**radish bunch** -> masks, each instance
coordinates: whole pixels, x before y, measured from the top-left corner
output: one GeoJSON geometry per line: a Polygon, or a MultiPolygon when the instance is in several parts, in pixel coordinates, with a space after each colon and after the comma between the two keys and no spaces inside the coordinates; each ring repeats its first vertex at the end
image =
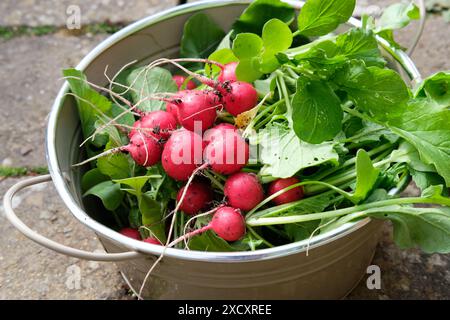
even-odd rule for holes
{"type": "MultiPolygon", "coordinates": [[[[224,65],[219,65],[222,69],[216,81],[182,69],[210,89],[196,89],[195,83],[183,76],[177,75],[172,77],[180,91],[168,98],[157,98],[166,102],[166,111],[159,110],[146,113],[138,111],[140,118],[136,120],[128,134],[130,144],[110,150],[93,158],[116,152],[128,152],[137,165],[145,167],[153,166],[161,161],[164,170],[168,176],[177,181],[187,183],[179,189],[177,196],[177,209],[188,215],[194,215],[211,206],[214,196],[211,185],[202,180],[193,178],[196,173],[208,168],[215,174],[228,176],[224,186],[224,201],[229,205],[216,208],[210,223],[204,227],[186,234],[185,238],[210,230],[226,241],[237,241],[245,235],[245,223],[243,212],[249,211],[264,199],[264,189],[255,174],[240,172],[249,160],[249,145],[240,135],[236,127],[228,122],[215,125],[218,111],[224,109],[234,116],[254,108],[258,101],[256,90],[251,84],[237,80],[235,72],[238,63],[234,62],[224,65]]],[[[291,190],[291,192],[275,199],[276,204],[299,197],[299,191],[291,190]]],[[[120,232],[129,237],[140,240],[141,236],[137,230],[126,228],[120,232]]],[[[150,237],[142,241],[155,244],[161,244],[157,239],[150,237]]],[[[270,188],[270,193],[276,192],[278,184],[270,188]]],[[[278,185],[285,186],[286,182],[278,185]]]]}

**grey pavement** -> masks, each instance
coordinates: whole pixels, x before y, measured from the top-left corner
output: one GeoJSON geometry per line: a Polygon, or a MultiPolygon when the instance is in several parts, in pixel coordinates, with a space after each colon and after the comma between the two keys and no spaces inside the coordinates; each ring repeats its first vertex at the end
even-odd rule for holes
{"type": "Polygon", "coordinates": [[[56,26],[66,26],[67,12],[72,13],[70,6],[78,6],[81,13],[81,20],[82,24],[103,22],[108,21],[113,23],[122,22],[131,22],[173,6],[178,2],[175,0],[95,0],[91,1],[83,0],[2,0],[0,3],[0,26],[16,26],[20,25],[35,26],[51,25],[56,26]]]}
{"type": "MultiPolygon", "coordinates": [[[[84,55],[107,36],[102,34],[73,36],[63,32],[54,34],[38,37],[17,37],[10,40],[0,40],[0,94],[3,103],[0,109],[0,141],[3,147],[0,151],[0,163],[15,166],[29,166],[46,165],[44,153],[44,137],[46,117],[61,83],[61,68],[75,66],[84,55]]],[[[108,263],[93,263],[66,257],[40,247],[19,234],[5,219],[0,206],[0,299],[126,299],[130,297],[115,265],[108,263]],[[75,278],[80,270],[80,282],[75,278]]],[[[416,250],[401,251],[392,244],[390,226],[386,225],[383,239],[378,248],[373,263],[381,266],[382,278],[382,290],[368,290],[364,278],[359,285],[350,295],[349,299],[421,299],[450,299],[450,255],[426,255],[416,250]]],[[[175,1],[138,0],[126,1],[115,0],[81,1],[10,0],[0,2],[0,26],[26,25],[31,26],[47,25],[64,26],[66,9],[68,4],[80,4],[84,19],[82,23],[113,22],[129,22],[171,6],[175,1]]],[[[76,221],[61,202],[52,184],[24,191],[16,203],[19,214],[38,231],[60,242],[86,250],[102,250],[93,233],[76,221]]],[[[431,15],[428,21],[424,35],[412,57],[424,77],[442,69],[450,69],[450,26],[441,16],[431,15]]],[[[401,44],[409,44],[414,31],[415,24],[399,34],[401,44]]],[[[0,179],[0,198],[7,188],[19,179],[0,179]]],[[[384,0],[375,4],[396,2],[389,0],[384,0]]],[[[411,187],[408,192],[417,192],[411,187]]]]}

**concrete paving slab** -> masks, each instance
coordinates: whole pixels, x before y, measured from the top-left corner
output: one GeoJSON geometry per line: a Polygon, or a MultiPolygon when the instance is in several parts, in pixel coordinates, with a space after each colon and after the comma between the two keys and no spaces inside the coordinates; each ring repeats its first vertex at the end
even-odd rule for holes
{"type": "MultiPolygon", "coordinates": [[[[0,208],[0,300],[8,299],[130,299],[117,268],[113,263],[84,261],[62,255],[49,250],[36,244],[19,233],[5,218],[2,205],[0,208]]],[[[64,206],[51,182],[28,188],[18,195],[14,204],[17,214],[22,218],[24,222],[38,232],[58,242],[77,248],[90,251],[103,250],[94,233],[89,230],[77,221],[64,206]]],[[[11,185],[25,178],[17,179],[7,178],[0,183],[0,193],[1,197],[11,185]]]]}
{"type": "Polygon", "coordinates": [[[16,26],[20,25],[33,26],[53,25],[54,26],[65,26],[70,15],[74,13],[73,8],[74,5],[80,9],[81,24],[89,24],[109,21],[113,23],[134,21],[147,16],[171,7],[177,4],[178,0],[93,0],[89,1],[81,0],[62,0],[58,1],[40,0],[6,0],[0,2],[0,25],[5,26],[16,26]]]}
{"type": "Polygon", "coordinates": [[[42,166],[46,165],[44,150],[46,119],[58,91],[62,84],[62,68],[75,66],[92,48],[108,36],[106,35],[87,36],[75,37],[57,34],[41,37],[22,37],[0,42],[0,95],[4,101],[0,111],[0,140],[3,146],[0,150],[0,164],[4,162],[11,166],[42,166]]]}

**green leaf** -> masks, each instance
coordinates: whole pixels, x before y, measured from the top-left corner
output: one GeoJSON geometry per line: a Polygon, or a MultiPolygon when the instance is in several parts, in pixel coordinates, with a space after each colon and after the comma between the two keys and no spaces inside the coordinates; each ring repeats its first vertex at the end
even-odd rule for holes
{"type": "MultiPolygon", "coordinates": [[[[133,126],[135,119],[132,113],[126,113],[121,116],[115,120],[116,123],[125,125],[129,126],[133,126]]],[[[112,118],[116,118],[117,117],[124,112],[124,109],[120,107],[116,104],[112,104],[111,112],[112,116],[112,118]]]]}
{"type": "Polygon", "coordinates": [[[386,8],[383,13],[380,19],[376,22],[376,26],[374,29],[377,34],[386,40],[394,47],[398,49],[405,50],[402,46],[397,43],[394,38],[394,30],[399,29],[405,27],[413,20],[420,19],[420,10],[415,4],[411,2],[412,3],[400,3],[394,4],[386,8]]]}
{"type": "Polygon", "coordinates": [[[321,212],[329,206],[335,196],[330,193],[324,193],[309,197],[293,202],[276,206],[270,207],[266,209],[259,211],[254,214],[254,217],[281,216],[286,216],[293,215],[314,213],[321,212]]]}
{"type": "Polygon", "coordinates": [[[146,227],[150,229],[153,234],[162,242],[166,242],[166,238],[164,224],[162,219],[163,217],[163,211],[160,202],[155,200],[151,195],[147,193],[143,193],[140,198],[139,205],[139,209],[142,215],[142,222],[146,227]]]}
{"type": "Polygon", "coordinates": [[[275,55],[289,48],[292,43],[293,37],[292,33],[288,26],[283,21],[276,19],[271,19],[264,24],[262,38],[255,34],[251,33],[244,33],[238,34],[233,43],[233,52],[240,62],[236,70],[237,78],[244,81],[251,82],[260,78],[265,73],[270,73],[274,71],[281,65],[275,55]]]}
{"type": "Polygon", "coordinates": [[[370,121],[363,121],[359,118],[352,117],[350,122],[343,122],[344,130],[347,138],[346,141],[354,143],[377,142],[381,141],[382,138],[384,138],[390,142],[394,143],[400,138],[394,134],[388,129],[384,126],[375,123],[370,121]],[[351,130],[357,129],[356,123],[359,119],[360,129],[355,132],[351,130]],[[351,127],[353,123],[354,127],[351,127]]]}
{"type": "MultiPolygon", "coordinates": [[[[226,34],[209,16],[203,13],[197,13],[192,16],[186,21],[181,41],[180,54],[181,57],[192,58],[207,58],[217,47],[226,34]]],[[[202,64],[191,64],[197,69],[202,68],[202,64]]]]}
{"type": "Polygon", "coordinates": [[[346,22],[351,16],[355,7],[355,0],[308,0],[301,10],[298,19],[298,29],[301,34],[305,36],[320,36],[325,35],[333,31],[342,23],[346,22]]]}
{"type": "Polygon", "coordinates": [[[237,35],[233,43],[233,52],[235,56],[239,59],[239,63],[236,69],[236,75],[238,79],[242,81],[251,82],[261,77],[263,75],[259,70],[260,67],[258,58],[263,47],[263,43],[262,39],[258,36],[254,34],[248,33],[244,33],[237,35]]]}
{"type": "Polygon", "coordinates": [[[372,31],[359,28],[353,28],[346,32],[336,37],[336,48],[335,57],[343,56],[347,59],[358,59],[363,61],[368,66],[376,66],[383,67],[386,63],[379,49],[377,41],[372,31]]]}
{"type": "Polygon", "coordinates": [[[303,141],[315,144],[319,144],[325,141],[333,139],[341,130],[342,126],[343,112],[341,108],[339,99],[331,88],[326,82],[316,81],[305,81],[301,78],[297,85],[297,90],[292,101],[293,115],[292,113],[293,128],[298,137],[303,141]]]}
{"type": "Polygon", "coordinates": [[[346,91],[351,101],[355,103],[358,108],[360,108],[376,119],[383,121],[403,112],[410,97],[408,88],[399,74],[392,70],[388,69],[382,69],[378,67],[365,67],[363,63],[357,61],[353,61],[337,73],[335,80],[341,87],[342,90],[346,91]]]}
{"type": "Polygon", "coordinates": [[[145,112],[149,112],[164,109],[165,103],[164,101],[144,99],[156,93],[161,92],[169,93],[172,92],[177,92],[178,89],[175,82],[173,81],[171,73],[167,70],[162,68],[156,67],[148,71],[145,70],[145,67],[140,67],[132,71],[127,78],[127,83],[132,89],[131,93],[134,104],[139,103],[138,109],[139,109],[145,112]]]}
{"type": "Polygon", "coordinates": [[[111,181],[104,181],[91,188],[86,192],[84,193],[83,198],[89,195],[93,195],[100,198],[105,208],[109,210],[109,211],[113,211],[119,207],[122,201],[123,197],[123,193],[120,189],[120,185],[116,184],[111,181]]]}
{"type": "Polygon", "coordinates": [[[435,172],[434,166],[425,163],[421,161],[420,156],[416,148],[411,144],[405,141],[402,141],[399,146],[397,150],[392,151],[390,157],[390,161],[400,163],[407,163],[410,168],[424,172],[435,172]]]}
{"type": "Polygon", "coordinates": [[[401,136],[416,148],[419,153],[421,161],[429,165],[433,165],[438,173],[445,179],[447,186],[450,186],[450,110],[437,104],[433,101],[429,99],[418,99],[409,103],[408,108],[400,115],[391,119],[388,123],[389,128],[395,133],[401,136]]]}
{"type": "Polygon", "coordinates": [[[276,70],[280,65],[275,55],[280,52],[287,50],[291,45],[293,40],[293,36],[291,31],[289,27],[282,21],[278,19],[271,19],[265,23],[262,33],[262,40],[264,44],[263,51],[261,57],[261,71],[264,73],[270,73],[276,70]]]}
{"type": "Polygon", "coordinates": [[[134,228],[138,228],[142,226],[142,216],[138,208],[136,207],[134,207],[129,210],[128,220],[129,220],[130,227],[134,228]]]}
{"type": "Polygon", "coordinates": [[[415,4],[411,2],[412,3],[397,3],[390,6],[385,9],[381,17],[376,23],[376,32],[387,30],[391,30],[400,29],[406,26],[413,20],[420,19],[420,13],[419,9],[415,4]]]}
{"type": "Polygon", "coordinates": [[[298,61],[305,60],[311,60],[317,63],[328,65],[333,64],[342,64],[350,59],[358,59],[364,61],[367,66],[385,66],[385,61],[379,50],[377,41],[372,31],[359,28],[353,28],[348,31],[337,36],[326,40],[320,39],[298,48],[292,49],[288,52],[288,56],[298,61]]]}
{"type": "Polygon", "coordinates": [[[263,80],[258,80],[254,81],[254,86],[260,96],[264,96],[268,94],[269,93],[273,93],[276,87],[276,77],[277,77],[276,73],[272,73],[269,77],[263,80]]]}
{"type": "Polygon", "coordinates": [[[328,64],[332,64],[337,62],[332,60],[329,63],[328,60],[336,55],[337,47],[335,43],[332,39],[325,40],[321,39],[309,43],[304,45],[297,48],[293,48],[286,52],[288,58],[293,59],[298,63],[303,60],[311,60],[317,63],[328,64]]]}
{"type": "Polygon", "coordinates": [[[394,228],[394,239],[396,243],[400,248],[405,249],[418,246],[426,253],[450,253],[450,208],[418,208],[398,206],[390,206],[367,210],[367,215],[374,218],[392,221],[394,228]]]}
{"type": "Polygon", "coordinates": [[[264,24],[272,18],[276,18],[289,25],[293,20],[295,16],[295,10],[290,5],[278,0],[257,0],[252,2],[233,25],[232,27],[236,34],[247,32],[257,34],[261,34],[264,24]]]}
{"type": "Polygon", "coordinates": [[[417,89],[415,95],[417,97],[427,97],[435,101],[439,104],[443,105],[450,106],[450,72],[439,72],[425,79],[417,89]]]}
{"type": "MultiPolygon", "coordinates": [[[[119,179],[128,178],[131,174],[131,169],[129,160],[127,155],[120,153],[116,153],[118,154],[114,154],[99,158],[97,161],[97,166],[101,173],[108,176],[112,179],[119,179]]],[[[105,151],[115,147],[110,141],[106,146],[105,151]]]]}
{"type": "Polygon", "coordinates": [[[235,251],[233,247],[227,242],[221,238],[216,235],[213,231],[208,231],[204,233],[196,236],[191,239],[190,240],[188,245],[190,250],[204,251],[221,252],[228,252],[235,251]]]}
{"type": "Polygon", "coordinates": [[[317,228],[320,222],[321,221],[317,220],[315,221],[311,221],[300,223],[296,223],[288,224],[284,225],[284,229],[286,233],[286,234],[292,242],[302,241],[300,240],[308,239],[311,235],[317,228]]]}
{"type": "Polygon", "coordinates": [[[81,188],[83,192],[85,192],[96,185],[107,180],[109,180],[109,177],[101,173],[101,172],[97,167],[86,172],[83,176],[81,182],[81,188]]]}
{"type": "Polygon", "coordinates": [[[123,96],[127,100],[131,101],[132,97],[131,98],[130,90],[127,89],[127,78],[132,71],[137,67],[133,66],[125,69],[120,72],[116,77],[114,81],[115,82],[112,86],[112,91],[123,96]]]}
{"type": "Polygon", "coordinates": [[[306,168],[316,166],[323,163],[329,162],[336,165],[338,164],[339,157],[333,147],[333,143],[329,142],[318,144],[311,144],[301,141],[294,132],[293,130],[276,126],[270,126],[260,130],[258,137],[260,146],[260,162],[264,165],[260,172],[261,175],[267,175],[279,178],[286,178],[291,177],[300,170],[306,168]]]}
{"type": "Polygon", "coordinates": [[[432,185],[423,190],[423,191],[421,195],[422,197],[427,198],[434,198],[434,199],[438,198],[442,198],[443,188],[443,186],[441,185],[432,185]]]}
{"type": "Polygon", "coordinates": [[[431,172],[419,171],[412,168],[408,168],[409,171],[413,180],[416,185],[420,190],[424,190],[429,187],[433,185],[437,185],[441,184],[444,185],[445,183],[444,179],[438,174],[435,172],[431,172]]]}
{"type": "Polygon", "coordinates": [[[262,38],[264,45],[264,51],[274,53],[281,52],[288,49],[291,45],[293,40],[293,36],[291,31],[289,27],[282,21],[278,19],[271,19],[265,23],[262,33],[262,38]]]}
{"type": "Polygon", "coordinates": [[[168,176],[161,164],[159,164],[148,168],[147,174],[150,176],[149,182],[152,187],[152,191],[157,195],[157,199],[162,202],[167,201],[171,199],[176,199],[177,191],[178,193],[179,188],[174,180],[168,176]]]}
{"type": "Polygon", "coordinates": [[[141,192],[144,186],[150,178],[158,178],[162,176],[156,176],[144,175],[146,176],[141,176],[122,179],[120,179],[112,180],[116,183],[123,184],[128,186],[132,188],[133,192],[131,192],[131,193],[139,198],[141,194],[141,192]]]}
{"type": "MultiPolygon", "coordinates": [[[[101,115],[109,115],[111,108],[111,102],[106,98],[90,87],[86,82],[86,76],[81,71],[74,69],[65,69],[63,72],[64,77],[73,77],[66,80],[67,81],[73,94],[82,99],[76,98],[78,113],[80,117],[83,136],[86,138],[94,132],[96,128],[95,124],[101,115]]],[[[106,137],[99,135],[91,142],[98,147],[105,145],[108,141],[106,137]]]]}
{"type": "Polygon", "coordinates": [[[359,203],[366,199],[366,198],[370,192],[374,188],[381,170],[374,168],[371,160],[368,154],[365,150],[361,149],[357,151],[356,164],[356,170],[357,174],[356,183],[356,187],[351,199],[355,204],[359,203]]]}
{"type": "Polygon", "coordinates": [[[242,33],[238,34],[233,43],[232,49],[235,56],[241,60],[250,59],[260,54],[263,47],[263,41],[258,35],[250,33],[242,33]]]}

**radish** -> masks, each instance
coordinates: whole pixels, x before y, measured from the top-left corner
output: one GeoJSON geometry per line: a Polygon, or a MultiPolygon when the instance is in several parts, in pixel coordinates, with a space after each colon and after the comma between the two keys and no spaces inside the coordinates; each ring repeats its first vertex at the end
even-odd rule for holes
{"type": "Polygon", "coordinates": [[[209,224],[201,228],[188,233],[176,239],[169,244],[168,243],[168,247],[171,247],[180,242],[207,231],[210,230],[214,231],[219,237],[227,241],[232,242],[236,241],[240,239],[245,235],[246,231],[246,227],[245,220],[239,209],[237,209],[227,206],[223,206],[218,208],[209,224]]]}
{"type": "Polygon", "coordinates": [[[220,73],[218,77],[218,81],[223,82],[227,81],[232,82],[233,82],[237,81],[236,74],[236,70],[238,63],[239,62],[231,62],[229,63],[224,65],[224,67],[220,73]]]}
{"type": "MultiPolygon", "coordinates": [[[[300,186],[291,189],[272,199],[273,202],[278,205],[284,204],[296,201],[302,199],[304,195],[303,188],[300,186]]],[[[269,187],[268,191],[270,196],[275,193],[288,187],[295,184],[300,183],[300,180],[294,177],[283,179],[278,179],[272,182],[269,187]]]]}
{"type": "Polygon", "coordinates": [[[152,111],[154,112],[147,113],[142,116],[140,120],[136,121],[132,129],[129,134],[129,137],[131,137],[137,132],[141,131],[142,133],[152,135],[159,138],[167,139],[170,135],[172,131],[176,129],[177,125],[177,120],[171,113],[163,111],[152,111]]]}
{"type": "Polygon", "coordinates": [[[102,157],[120,152],[129,153],[133,159],[138,165],[146,167],[154,165],[160,161],[162,152],[161,143],[158,138],[151,135],[144,135],[141,133],[135,133],[130,139],[130,143],[127,145],[107,150],[97,155],[79,163],[72,165],[74,167],[83,165],[89,162],[102,157]]]}
{"type": "Polygon", "coordinates": [[[210,227],[218,236],[227,241],[236,241],[240,239],[244,236],[246,231],[246,227],[244,218],[239,210],[231,207],[222,207],[217,210],[212,219],[210,223],[210,227]]]}
{"type": "MultiPolygon", "coordinates": [[[[228,112],[234,116],[251,109],[257,105],[258,97],[256,89],[249,83],[238,81],[233,82],[229,81],[224,81],[214,80],[195,73],[185,68],[174,60],[166,59],[161,59],[153,66],[166,63],[170,63],[174,65],[202,83],[212,88],[217,91],[217,94],[223,106],[228,112]]],[[[221,70],[225,70],[224,66],[221,70]]]]}
{"type": "Polygon", "coordinates": [[[218,138],[231,132],[232,133],[236,133],[238,128],[231,124],[227,123],[221,123],[206,131],[203,136],[203,141],[207,144],[208,144],[218,138]]]}
{"type": "Polygon", "coordinates": [[[193,131],[197,130],[195,125],[197,125],[199,130],[204,131],[212,126],[217,116],[216,109],[220,104],[219,98],[212,91],[202,90],[204,91],[196,90],[185,90],[179,92],[176,97],[170,100],[164,99],[167,101],[166,110],[172,114],[176,113],[178,121],[182,126],[188,130],[193,131]]]}
{"type": "Polygon", "coordinates": [[[177,106],[173,103],[171,102],[167,102],[166,105],[166,112],[167,112],[173,115],[177,122],[178,124],[178,110],[177,106]]]}
{"type": "MultiPolygon", "coordinates": [[[[204,182],[199,181],[195,181],[190,184],[188,188],[185,196],[180,206],[180,210],[182,210],[185,214],[192,215],[196,214],[203,209],[213,200],[213,196],[210,185],[204,182]]],[[[179,191],[177,195],[177,202],[179,202],[185,187],[182,187],[179,191]]]]}
{"type": "Polygon", "coordinates": [[[119,233],[130,238],[132,238],[136,240],[141,240],[141,236],[138,230],[137,229],[129,228],[128,227],[120,230],[119,233]]]}
{"type": "Polygon", "coordinates": [[[130,140],[130,144],[122,149],[129,152],[134,161],[139,165],[146,167],[154,165],[160,161],[162,152],[161,145],[157,139],[153,136],[148,137],[141,134],[134,134],[130,140]]]}
{"type": "Polygon", "coordinates": [[[240,172],[231,176],[226,180],[224,188],[224,193],[227,198],[228,202],[232,207],[237,208],[244,211],[248,211],[252,209],[264,199],[264,191],[256,175],[251,173],[240,172]]]}
{"type": "Polygon", "coordinates": [[[144,242],[157,245],[162,245],[162,243],[157,239],[153,237],[148,237],[148,238],[141,240],[144,242]]]}
{"type": "Polygon", "coordinates": [[[220,90],[222,94],[222,102],[224,107],[229,113],[235,117],[241,113],[249,110],[253,108],[257,105],[258,99],[258,95],[256,89],[250,84],[245,82],[237,81],[223,86],[224,87],[220,90]]]}
{"type": "Polygon", "coordinates": [[[206,146],[204,153],[204,160],[210,165],[211,169],[217,173],[226,174],[226,175],[235,173],[239,171],[247,164],[249,157],[249,146],[236,132],[232,133],[227,132],[227,134],[218,136],[206,146]]]}
{"type": "Polygon", "coordinates": [[[197,167],[198,165],[202,164],[202,158],[203,142],[201,136],[193,132],[182,129],[172,133],[171,137],[169,138],[164,147],[162,154],[162,165],[167,174],[174,179],[180,181],[187,181],[197,167]]]}
{"type": "MultiPolygon", "coordinates": [[[[179,75],[174,75],[172,78],[176,84],[179,90],[181,89],[187,78],[185,76],[179,75]]],[[[186,89],[191,90],[195,89],[197,87],[195,83],[191,80],[189,80],[186,84],[186,89]]]]}

